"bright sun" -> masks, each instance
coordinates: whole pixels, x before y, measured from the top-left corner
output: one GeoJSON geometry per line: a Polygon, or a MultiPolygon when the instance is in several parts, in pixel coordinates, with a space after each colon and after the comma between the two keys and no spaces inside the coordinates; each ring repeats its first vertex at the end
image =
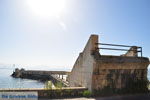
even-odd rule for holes
{"type": "Polygon", "coordinates": [[[51,16],[58,16],[63,12],[66,5],[66,0],[27,0],[27,3],[29,7],[30,7],[33,12],[40,16],[48,17],[51,16]]]}

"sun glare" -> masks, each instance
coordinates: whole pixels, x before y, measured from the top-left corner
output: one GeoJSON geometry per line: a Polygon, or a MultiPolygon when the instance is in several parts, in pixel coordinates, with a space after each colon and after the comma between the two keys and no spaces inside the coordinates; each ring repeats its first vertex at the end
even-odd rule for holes
{"type": "Polygon", "coordinates": [[[27,2],[28,6],[32,9],[30,10],[34,12],[33,13],[37,14],[37,15],[46,17],[53,16],[58,16],[63,12],[66,5],[66,0],[27,0],[27,2]]]}

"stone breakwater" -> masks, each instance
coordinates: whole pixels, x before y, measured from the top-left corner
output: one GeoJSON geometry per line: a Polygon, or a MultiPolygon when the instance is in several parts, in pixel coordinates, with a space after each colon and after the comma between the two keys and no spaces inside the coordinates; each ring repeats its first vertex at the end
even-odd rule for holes
{"type": "Polygon", "coordinates": [[[11,76],[15,78],[21,78],[30,79],[44,81],[51,80],[52,79],[50,75],[46,74],[40,74],[36,71],[30,72],[32,71],[27,71],[24,69],[20,69],[20,71],[17,67],[14,72],[13,72],[11,76]],[[36,72],[36,73],[35,74],[35,72],[36,72]]]}
{"type": "Polygon", "coordinates": [[[51,80],[54,85],[60,82],[61,82],[63,87],[67,87],[69,86],[67,81],[65,80],[64,79],[64,75],[68,75],[69,73],[70,72],[62,71],[48,71],[34,70],[30,70],[20,69],[16,68],[14,72],[13,72],[11,76],[15,78],[20,78],[29,79],[38,80],[44,82],[50,80],[51,80]],[[60,77],[61,75],[61,79],[60,77]]]}

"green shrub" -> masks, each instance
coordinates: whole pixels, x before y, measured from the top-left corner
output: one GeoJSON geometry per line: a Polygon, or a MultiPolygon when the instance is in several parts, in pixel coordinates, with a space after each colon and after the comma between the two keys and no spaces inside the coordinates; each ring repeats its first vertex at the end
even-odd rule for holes
{"type": "Polygon", "coordinates": [[[83,96],[86,97],[90,97],[92,94],[90,91],[86,90],[83,92],[83,96]]]}
{"type": "Polygon", "coordinates": [[[63,83],[59,82],[58,81],[55,85],[55,87],[61,89],[63,87],[63,83]]]}
{"type": "Polygon", "coordinates": [[[52,89],[52,82],[51,81],[47,81],[45,84],[44,89],[52,89]]]}

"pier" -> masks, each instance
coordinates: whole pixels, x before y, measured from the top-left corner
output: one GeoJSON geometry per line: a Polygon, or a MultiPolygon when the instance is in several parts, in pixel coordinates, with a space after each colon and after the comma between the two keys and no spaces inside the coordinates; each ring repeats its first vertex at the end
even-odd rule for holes
{"type": "Polygon", "coordinates": [[[18,78],[35,79],[34,80],[46,81],[50,80],[55,84],[59,82],[60,82],[62,83],[64,87],[68,87],[69,85],[67,81],[66,82],[66,77],[68,76],[70,72],[64,71],[48,71],[34,70],[30,70],[20,69],[16,68],[12,75],[13,77],[18,78]]]}

